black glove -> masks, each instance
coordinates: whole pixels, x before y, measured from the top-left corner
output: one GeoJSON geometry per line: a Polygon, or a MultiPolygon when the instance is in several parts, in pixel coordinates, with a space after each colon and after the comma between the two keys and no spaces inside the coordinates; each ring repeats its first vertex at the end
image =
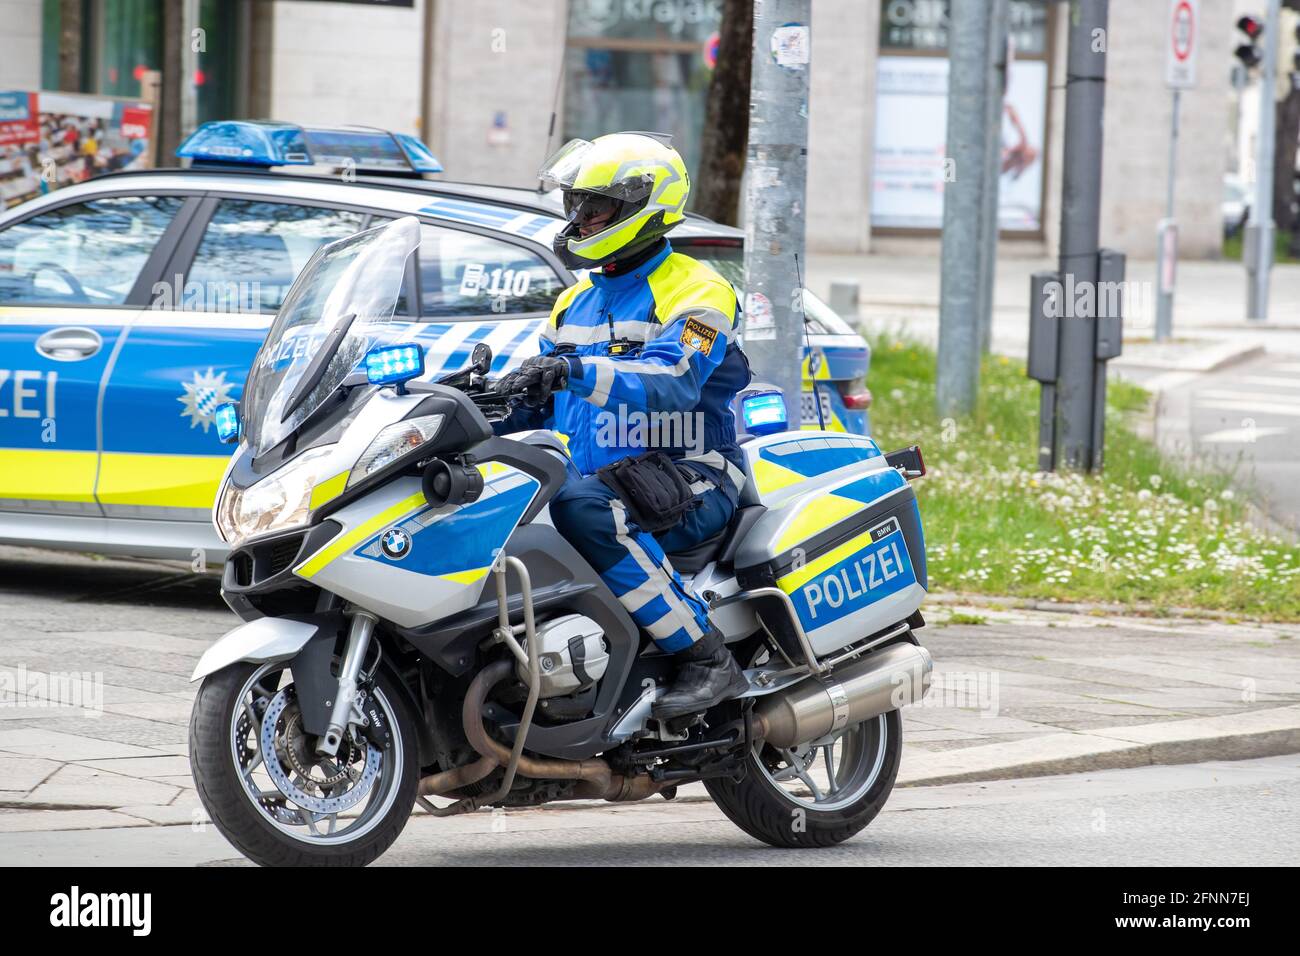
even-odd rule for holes
{"type": "Polygon", "coordinates": [[[495,392],[509,394],[524,391],[527,404],[542,405],[553,392],[565,390],[570,365],[565,359],[551,355],[530,356],[519,368],[498,380],[494,387],[495,392]]]}

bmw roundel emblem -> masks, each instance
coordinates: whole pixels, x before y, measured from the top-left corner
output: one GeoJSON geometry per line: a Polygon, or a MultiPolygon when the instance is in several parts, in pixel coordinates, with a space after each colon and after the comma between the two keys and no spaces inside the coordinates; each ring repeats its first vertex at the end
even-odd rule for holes
{"type": "Polygon", "coordinates": [[[381,551],[390,559],[399,560],[405,558],[411,550],[411,538],[404,530],[393,528],[384,532],[380,539],[381,551]]]}

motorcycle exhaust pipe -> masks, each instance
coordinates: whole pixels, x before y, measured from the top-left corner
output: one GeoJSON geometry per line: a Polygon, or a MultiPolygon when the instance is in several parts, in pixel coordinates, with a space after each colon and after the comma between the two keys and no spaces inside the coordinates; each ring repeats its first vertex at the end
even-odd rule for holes
{"type": "Polygon", "coordinates": [[[899,643],[873,652],[859,660],[839,668],[826,677],[803,680],[789,689],[761,697],[755,708],[758,728],[767,742],[778,748],[792,747],[813,741],[830,733],[920,700],[929,688],[933,664],[931,656],[925,648],[909,643],[899,643]]]}

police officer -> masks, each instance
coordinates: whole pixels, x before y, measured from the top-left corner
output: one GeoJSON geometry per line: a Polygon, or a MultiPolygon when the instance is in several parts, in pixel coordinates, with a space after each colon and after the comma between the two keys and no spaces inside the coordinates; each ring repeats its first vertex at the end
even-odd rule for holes
{"type": "Polygon", "coordinates": [[[746,690],[747,681],[699,598],[685,588],[664,553],[687,550],[724,530],[731,520],[745,478],[730,403],[751,378],[748,363],[735,340],[739,310],[734,288],[709,266],[673,251],[665,235],[684,218],[690,179],[679,153],[660,138],[642,133],[620,133],[566,143],[542,168],[542,183],[562,190],[567,223],[554,240],[556,252],[569,267],[591,271],[558,297],[542,336],[541,352],[497,383],[501,392],[527,391],[529,404],[498,425],[498,433],[548,426],[567,437],[571,459],[570,478],[549,505],[553,524],[594,567],[640,627],[681,662],[673,686],[655,701],[652,714],[660,720],[698,713],[746,690]]]}

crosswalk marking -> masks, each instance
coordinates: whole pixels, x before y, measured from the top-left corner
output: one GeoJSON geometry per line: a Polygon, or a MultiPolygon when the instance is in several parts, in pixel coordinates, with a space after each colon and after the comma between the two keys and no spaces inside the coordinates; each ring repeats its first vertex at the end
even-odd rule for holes
{"type": "Polygon", "coordinates": [[[1197,408],[1284,415],[1294,417],[1300,417],[1300,402],[1285,404],[1254,401],[1246,401],[1222,399],[1202,399],[1197,402],[1197,408]]]}
{"type": "Polygon", "coordinates": [[[1199,443],[1222,444],[1251,444],[1265,438],[1286,434],[1288,429],[1281,427],[1247,427],[1221,430],[1203,436],[1198,439],[1199,443]]]}
{"type": "Polygon", "coordinates": [[[1252,375],[1247,379],[1241,381],[1242,385],[1288,388],[1300,390],[1300,374],[1294,377],[1272,376],[1261,375],[1257,376],[1252,375]]]}
{"type": "Polygon", "coordinates": [[[1232,401],[1276,402],[1291,406],[1300,406],[1300,394],[1293,395],[1284,393],[1272,392],[1257,392],[1240,389],[1216,388],[1196,389],[1194,395],[1199,398],[1222,399],[1232,401]]]}

